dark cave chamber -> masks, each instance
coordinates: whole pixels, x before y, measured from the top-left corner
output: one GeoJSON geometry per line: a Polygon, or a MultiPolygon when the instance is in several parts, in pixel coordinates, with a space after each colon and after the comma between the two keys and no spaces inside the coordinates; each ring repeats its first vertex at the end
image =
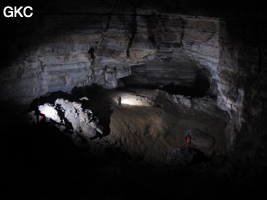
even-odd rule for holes
{"type": "MultiPolygon", "coordinates": [[[[215,199],[219,194],[221,199],[237,198],[250,196],[254,197],[254,190],[260,194],[262,179],[254,187],[254,177],[248,177],[243,186],[239,181],[244,180],[239,178],[241,169],[234,166],[228,167],[231,172],[225,172],[217,169],[226,169],[229,157],[217,157],[209,159],[199,151],[193,148],[181,149],[181,153],[186,156],[186,152],[193,152],[197,153],[192,162],[185,166],[177,165],[168,165],[157,163],[148,163],[132,157],[115,146],[109,145],[100,145],[96,147],[88,145],[85,139],[81,137],[76,138],[80,146],[75,145],[71,138],[72,133],[63,133],[50,123],[26,124],[20,124],[20,116],[8,118],[8,127],[3,135],[1,142],[1,153],[2,168],[6,173],[1,174],[1,180],[4,184],[2,195],[4,199],[38,199],[42,200],[63,199],[79,200],[92,199],[176,199],[177,195],[181,199],[215,199]],[[248,182],[252,181],[253,185],[248,182]]],[[[73,88],[72,94],[61,92],[52,93],[38,99],[39,103],[53,103],[56,98],[63,97],[71,101],[76,101],[85,96],[93,101],[83,101],[83,106],[91,108],[99,119],[108,126],[112,113],[110,102],[105,99],[100,100],[96,98],[103,93],[104,89],[96,85],[73,88]]],[[[92,139],[96,141],[102,138],[100,137],[92,139]]],[[[196,82],[204,80],[195,78],[196,82]]],[[[34,107],[35,100],[30,108],[34,107]]]]}
{"type": "MultiPolygon", "coordinates": [[[[240,185],[236,186],[229,174],[217,170],[224,166],[227,161],[225,158],[215,158],[218,160],[209,160],[201,154],[196,157],[191,164],[185,167],[178,165],[173,166],[157,164],[151,164],[134,159],[117,148],[110,146],[105,147],[105,149],[98,149],[98,154],[91,153],[92,147],[86,145],[82,148],[74,145],[72,140],[63,133],[49,123],[13,126],[4,134],[2,134],[1,147],[1,170],[6,173],[1,173],[1,179],[2,185],[0,196],[2,200],[16,199],[29,200],[27,199],[41,200],[45,199],[49,200],[58,199],[80,200],[89,199],[104,199],[108,200],[117,199],[175,199],[179,196],[179,199],[212,199],[220,197],[220,199],[239,198],[248,196],[252,198],[258,195],[263,186],[261,180],[257,180],[258,184],[254,186],[250,184],[240,185]]],[[[247,179],[245,183],[254,182],[253,177],[247,179]]],[[[182,150],[182,152],[193,151],[191,148],[182,150]]]]}
{"type": "Polygon", "coordinates": [[[203,97],[207,95],[210,96],[214,96],[211,91],[211,86],[210,82],[211,78],[211,75],[209,71],[205,69],[201,69],[194,67],[189,67],[189,70],[185,72],[180,72],[180,69],[173,68],[169,71],[165,72],[161,70],[156,70],[150,73],[147,73],[142,66],[136,66],[132,68],[132,73],[130,76],[124,77],[120,79],[123,83],[125,87],[132,87],[152,89],[160,89],[174,95],[179,94],[179,95],[188,96],[192,98],[203,97]]]}
{"type": "MultiPolygon", "coordinates": [[[[4,200],[9,199],[33,199],[38,200],[49,199],[69,199],[73,200],[96,199],[142,199],[173,198],[180,192],[180,197],[184,199],[183,190],[189,186],[187,174],[194,173],[196,165],[204,169],[204,167],[209,161],[200,151],[196,151],[197,155],[191,164],[188,164],[188,169],[181,166],[172,166],[148,163],[132,157],[118,148],[111,145],[106,145],[95,147],[87,144],[85,139],[81,137],[76,138],[80,146],[75,145],[71,139],[72,133],[63,133],[56,128],[53,123],[47,122],[28,124],[22,123],[21,115],[17,115],[12,117],[8,118],[8,126],[2,134],[2,140],[0,141],[1,159],[1,169],[6,172],[1,174],[1,182],[5,185],[1,189],[0,197],[4,200]]],[[[63,97],[71,101],[75,101],[86,94],[91,94],[90,97],[96,96],[103,90],[97,86],[75,88],[72,95],[62,92],[56,92],[44,97],[34,100],[29,109],[32,109],[36,106],[36,102],[43,103],[53,103],[55,99],[63,97]]],[[[98,101],[100,107],[95,106],[95,111],[102,111],[107,108],[98,101]]],[[[209,182],[203,181],[200,176],[196,179],[209,187],[209,182]]],[[[184,152],[191,151],[191,148],[182,150],[184,152]]],[[[106,117],[111,113],[105,112],[106,117]]],[[[5,112],[1,113],[5,116],[5,112]]]]}
{"type": "MultiPolygon", "coordinates": [[[[232,156],[213,156],[209,159],[200,153],[192,163],[185,166],[176,165],[172,166],[155,163],[151,164],[132,157],[114,146],[107,144],[100,144],[101,139],[109,134],[110,117],[112,116],[111,102],[106,99],[97,100],[97,96],[102,94],[103,88],[96,85],[73,88],[70,95],[64,92],[52,93],[34,100],[29,109],[36,109],[37,103],[53,103],[56,98],[63,97],[71,101],[79,101],[79,98],[88,97],[90,101],[81,101],[83,108],[90,108],[104,127],[104,134],[91,139],[98,145],[91,147],[83,137],[75,137],[79,146],[73,143],[73,133],[64,133],[48,122],[24,124],[24,120],[16,107],[9,102],[1,102],[0,178],[0,200],[20,199],[25,200],[66,200],[159,199],[255,199],[264,196],[267,175],[266,164],[266,147],[264,143],[266,136],[264,121],[266,115],[264,111],[265,106],[266,92],[262,90],[266,84],[266,44],[265,7],[258,4],[236,4],[224,2],[219,3],[206,1],[160,1],[144,4],[145,1],[80,1],[81,9],[73,0],[65,3],[41,1],[37,3],[30,0],[28,5],[34,5],[34,18],[30,19],[22,18],[4,19],[1,33],[4,49],[1,61],[3,69],[10,66],[11,70],[3,76],[3,80],[16,73],[13,79],[2,85],[3,97],[9,95],[14,99],[20,100],[34,94],[27,91],[34,91],[37,81],[44,74],[39,74],[37,78],[22,72],[24,68],[30,67],[35,61],[27,63],[32,58],[42,59],[50,55],[61,56],[60,51],[66,58],[66,62],[88,62],[87,58],[96,63],[101,56],[120,58],[119,53],[116,48],[125,41],[113,42],[119,39],[121,33],[127,36],[131,41],[127,47],[127,55],[141,46],[146,47],[146,38],[143,42],[142,34],[147,31],[141,18],[150,14],[153,22],[148,21],[149,40],[161,46],[164,56],[158,54],[152,62],[131,67],[131,75],[120,79],[124,86],[117,88],[126,91],[131,87],[163,90],[171,94],[177,94],[192,98],[217,96],[213,78],[208,71],[209,66],[198,67],[196,63],[173,63],[171,59],[165,56],[164,48],[172,46],[186,49],[186,45],[193,46],[209,44],[214,47],[218,47],[220,52],[218,74],[222,82],[235,90],[244,88],[245,96],[243,117],[246,121],[241,132],[237,134],[236,146],[232,156]],[[179,20],[170,26],[155,26],[161,22],[169,22],[163,14],[187,16],[187,21],[179,20]],[[213,30],[201,23],[201,16],[214,18],[219,24],[220,33],[213,30]],[[130,20],[135,26],[135,30],[130,30],[128,35],[116,19],[121,19],[127,26],[127,15],[131,15],[130,20]],[[79,40],[71,37],[73,33],[82,35],[91,34],[93,39],[100,30],[101,34],[96,40],[87,41],[91,36],[79,40]],[[194,38],[194,34],[208,36],[210,30],[220,44],[207,39],[199,42],[199,37],[194,38]],[[40,42],[44,46],[37,51],[47,55],[36,55],[27,49],[37,49],[40,42]],[[8,62],[20,57],[15,71],[8,62]],[[85,60],[75,56],[81,53],[84,48],[85,60]],[[179,41],[172,40],[173,33],[177,34],[179,41]],[[127,9],[128,4],[135,4],[132,9],[127,9]],[[93,29],[85,29],[91,22],[93,29]],[[68,58],[67,53],[75,53],[75,55],[68,58]],[[158,8],[150,10],[150,4],[158,8]],[[96,44],[88,50],[88,44],[96,44]],[[72,42],[66,44],[64,38],[72,42]],[[166,36],[159,32],[165,30],[166,36]],[[254,10],[255,5],[261,9],[254,10]],[[16,85],[18,78],[22,81],[16,85]],[[167,62],[162,64],[160,59],[167,62]]],[[[81,82],[62,88],[69,92],[74,85],[82,85],[90,76],[85,76],[81,82]]],[[[54,75],[59,81],[55,85],[65,82],[64,76],[58,79],[57,72],[51,71],[50,76],[54,75]]],[[[235,99],[235,93],[230,91],[222,91],[222,95],[235,99]]],[[[43,87],[55,91],[53,80],[43,87]]],[[[3,1],[1,4],[17,6],[22,5],[3,1]]],[[[61,65],[61,59],[54,59],[61,65]]],[[[192,149],[183,149],[182,153],[192,149]]],[[[117,65],[117,61],[109,66],[117,65]]],[[[181,61],[179,57],[174,62],[181,61]]],[[[208,52],[209,48],[203,48],[208,52]]]]}
{"type": "MultiPolygon", "coordinates": [[[[2,154],[0,158],[3,163],[1,167],[6,173],[1,174],[1,180],[4,184],[2,195],[4,199],[49,199],[71,199],[75,200],[94,199],[167,199],[176,198],[178,193],[180,198],[187,198],[183,191],[192,186],[191,181],[194,181],[194,188],[198,185],[204,185],[200,188],[209,188],[208,192],[203,189],[193,189],[191,198],[196,199],[205,199],[207,195],[216,196],[216,190],[212,191],[210,179],[220,185],[226,195],[232,192],[231,187],[232,183],[227,179],[219,177],[213,167],[208,167],[213,164],[204,154],[196,149],[190,148],[181,150],[184,156],[189,152],[194,152],[195,156],[191,163],[186,164],[186,166],[144,162],[138,158],[134,158],[120,149],[109,144],[104,144],[98,145],[97,140],[101,140],[101,136],[92,140],[97,144],[96,146],[88,144],[85,138],[81,137],[76,137],[76,145],[72,141],[73,133],[67,132],[63,133],[55,127],[53,123],[45,121],[41,123],[26,124],[22,123],[21,115],[16,115],[7,119],[8,124],[4,134],[2,134],[1,147],[2,154]],[[212,170],[209,174],[206,170],[212,170]]],[[[74,87],[71,94],[60,92],[54,92],[34,100],[29,107],[29,111],[33,109],[39,104],[48,103],[52,104],[58,98],[63,98],[72,101],[77,101],[84,96],[88,97],[91,101],[82,101],[83,107],[92,109],[106,129],[109,125],[112,112],[110,103],[106,98],[98,99],[104,89],[96,85],[80,87],[74,87]]],[[[2,112],[2,117],[7,116],[5,112],[2,112]]],[[[4,111],[8,112],[7,107],[4,111]]]]}

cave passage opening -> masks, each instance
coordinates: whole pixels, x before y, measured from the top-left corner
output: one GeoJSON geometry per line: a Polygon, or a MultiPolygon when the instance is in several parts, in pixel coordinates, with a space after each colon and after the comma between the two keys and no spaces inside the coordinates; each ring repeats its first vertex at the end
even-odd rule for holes
{"type": "Polygon", "coordinates": [[[126,87],[136,88],[151,89],[160,89],[174,95],[179,94],[179,95],[188,96],[192,98],[202,97],[207,96],[213,96],[211,92],[211,83],[210,85],[211,76],[210,72],[204,68],[200,69],[200,68],[185,72],[181,72],[177,77],[173,77],[172,71],[162,72],[155,71],[156,75],[154,74],[146,74],[142,72],[139,66],[132,68],[132,73],[130,76],[124,77],[120,79],[126,87]]]}

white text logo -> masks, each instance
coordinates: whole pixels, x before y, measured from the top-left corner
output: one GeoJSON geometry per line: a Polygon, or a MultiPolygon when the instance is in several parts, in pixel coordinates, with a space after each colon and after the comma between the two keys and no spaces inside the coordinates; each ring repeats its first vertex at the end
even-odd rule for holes
{"type": "Polygon", "coordinates": [[[32,16],[33,14],[33,8],[30,6],[24,6],[26,7],[21,6],[17,8],[15,5],[14,8],[10,6],[6,6],[3,11],[4,16],[8,18],[13,17],[26,17],[28,18],[32,16]]]}

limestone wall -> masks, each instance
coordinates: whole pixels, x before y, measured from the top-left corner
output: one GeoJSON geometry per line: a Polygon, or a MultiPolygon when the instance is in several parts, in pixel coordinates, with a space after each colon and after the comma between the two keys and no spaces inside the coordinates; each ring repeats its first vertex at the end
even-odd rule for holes
{"type": "Polygon", "coordinates": [[[213,4],[202,4],[198,1],[176,2],[166,0],[163,4],[160,0],[156,4],[151,1],[93,1],[87,2],[81,1],[79,5],[74,2],[68,2],[61,4],[55,2],[41,1],[36,4],[32,2],[34,9],[34,17],[27,19],[5,19],[1,21],[2,28],[1,35],[3,52],[1,61],[0,82],[0,101],[12,100],[24,104],[41,95],[58,90],[69,92],[76,86],[90,85],[94,83],[107,88],[116,88],[118,79],[132,75],[132,70],[138,73],[134,78],[136,82],[148,83],[160,81],[165,85],[169,81],[179,84],[190,85],[195,76],[195,71],[202,67],[210,71],[211,90],[218,98],[218,106],[227,112],[232,117],[234,126],[240,131],[243,123],[249,118],[256,121],[262,120],[264,103],[266,95],[262,88],[267,85],[265,80],[266,50],[266,30],[262,13],[245,4],[236,6],[224,4],[218,7],[213,4]],[[249,105],[252,101],[254,105],[249,105]]]}
{"type": "Polygon", "coordinates": [[[131,75],[131,69],[139,65],[139,74],[135,81],[143,83],[160,82],[164,84],[171,82],[190,85],[195,78],[197,69],[206,67],[212,74],[212,80],[217,78],[216,71],[219,57],[218,38],[218,19],[172,15],[139,15],[135,14],[91,15],[52,15],[38,16],[34,19],[32,28],[30,22],[20,25],[17,32],[15,27],[10,27],[13,37],[8,39],[7,62],[1,63],[0,83],[1,87],[1,101],[14,100],[22,104],[30,102],[34,98],[47,93],[59,90],[69,92],[76,86],[81,86],[95,84],[108,88],[116,88],[118,79],[131,75]]]}

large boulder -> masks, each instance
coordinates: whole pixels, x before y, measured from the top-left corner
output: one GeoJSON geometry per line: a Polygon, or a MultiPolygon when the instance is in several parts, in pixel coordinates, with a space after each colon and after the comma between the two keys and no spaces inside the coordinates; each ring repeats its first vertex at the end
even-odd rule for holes
{"type": "Polygon", "coordinates": [[[202,152],[194,148],[174,148],[173,150],[169,151],[166,155],[166,163],[171,166],[179,165],[181,166],[185,166],[189,165],[198,164],[209,161],[209,158],[205,156],[202,152]]]}
{"type": "Polygon", "coordinates": [[[82,104],[80,102],[72,101],[62,98],[57,98],[54,103],[46,103],[38,105],[38,109],[34,111],[30,111],[27,116],[33,118],[28,122],[34,122],[39,123],[44,116],[46,122],[54,124],[58,128],[62,131],[70,131],[83,137],[90,139],[95,137],[100,134],[103,134],[103,127],[98,123],[99,121],[97,117],[93,113],[90,109],[86,109],[82,108],[82,104]]]}
{"type": "Polygon", "coordinates": [[[192,128],[187,130],[191,136],[191,143],[198,148],[204,148],[208,149],[212,147],[213,147],[213,146],[215,142],[214,138],[208,134],[203,132],[198,129],[194,129],[192,128]]]}

